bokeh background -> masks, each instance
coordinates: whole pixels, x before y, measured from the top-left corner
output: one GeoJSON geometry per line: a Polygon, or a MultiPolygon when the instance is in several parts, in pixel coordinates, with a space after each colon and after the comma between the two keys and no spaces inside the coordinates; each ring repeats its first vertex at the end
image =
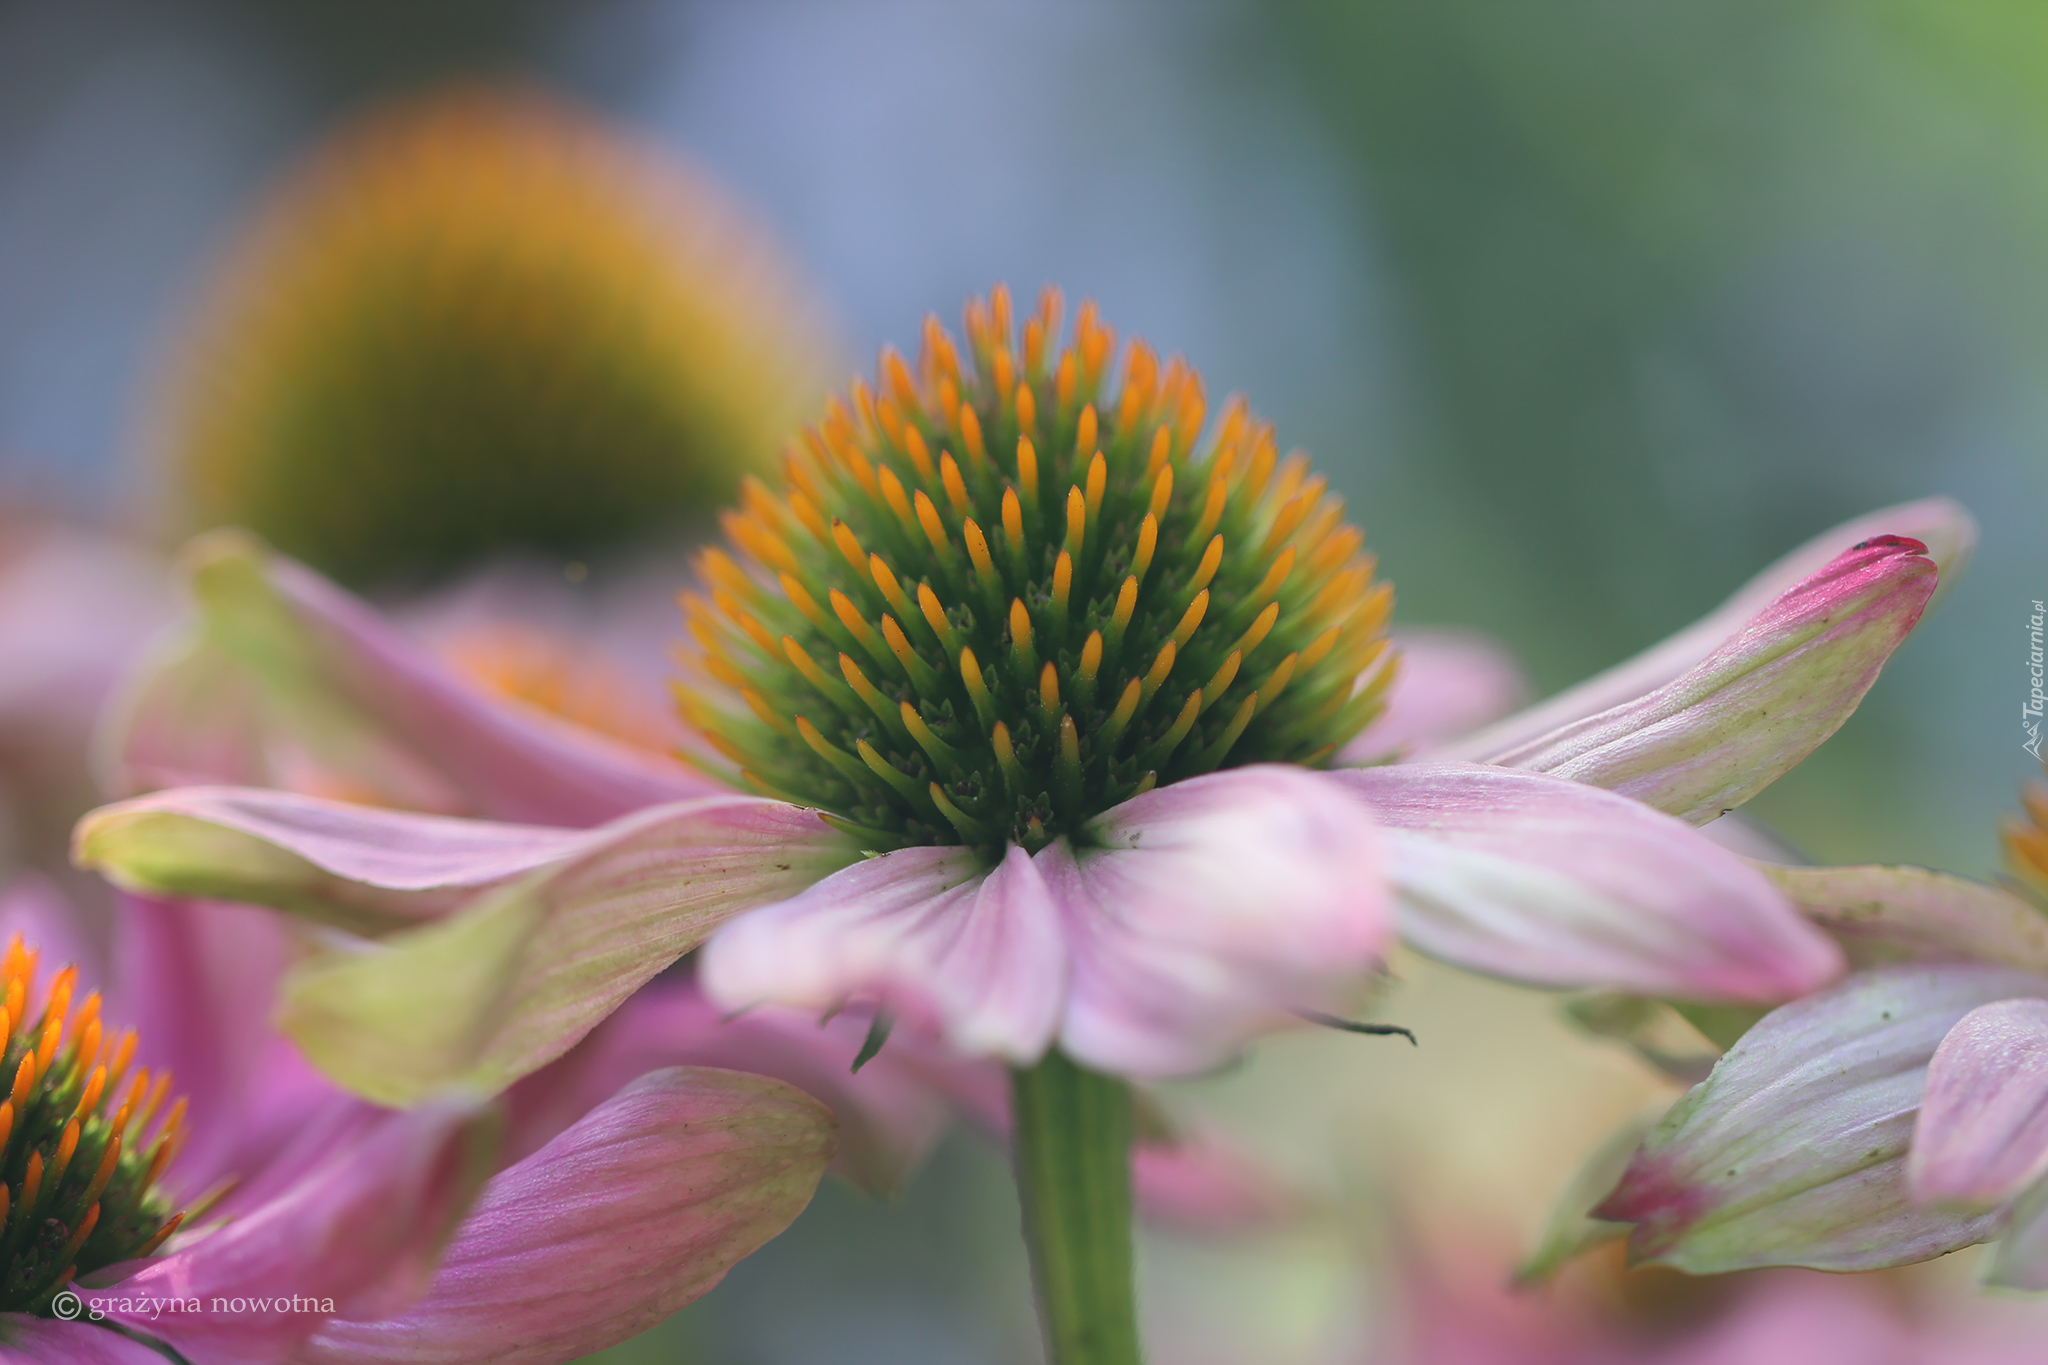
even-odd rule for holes
{"type": "MultiPolygon", "coordinates": [[[[1333,478],[1400,592],[1400,620],[1481,628],[1513,646],[1542,694],[1614,661],[1694,618],[1779,552],[1860,510],[1938,492],[1963,500],[1984,524],[1979,559],[1836,739],[1751,807],[1820,861],[1911,860],[1984,876],[1997,868],[1996,824],[2036,765],[2020,750],[2026,620],[2048,568],[2048,11],[2021,0],[1557,0],[1541,6],[1444,0],[606,0],[412,4],[18,0],[0,6],[0,495],[120,527],[151,524],[136,456],[145,404],[216,250],[263,188],[336,121],[374,99],[477,73],[537,80],[692,158],[753,207],[819,291],[849,357],[864,357],[997,280],[1098,298],[1111,322],[1195,361],[1215,394],[1241,389],[1333,478]]],[[[1308,1229],[1237,1246],[1147,1241],[1154,1304],[1175,1305],[1160,1360],[1354,1359],[1387,1292],[1370,1247],[1404,1216],[1383,1190],[1388,1169],[1444,1171],[1477,1227],[1524,1236],[1586,1135],[1652,1093],[1633,1062],[1564,1033],[1544,1002],[1408,964],[1387,1012],[1424,1032],[1423,1059],[1351,1038],[1278,1043],[1240,1073],[1171,1097],[1229,1127],[1337,1209],[1308,1229]]],[[[798,1226],[679,1319],[605,1361],[1007,1361],[1029,1355],[1030,1312],[1000,1159],[962,1139],[889,1206],[829,1186],[798,1226]]]]}

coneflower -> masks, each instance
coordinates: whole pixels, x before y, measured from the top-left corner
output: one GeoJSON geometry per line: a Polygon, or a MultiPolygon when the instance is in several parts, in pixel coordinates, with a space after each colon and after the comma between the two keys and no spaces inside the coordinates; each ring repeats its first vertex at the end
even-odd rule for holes
{"type": "Polygon", "coordinates": [[[493,553],[524,550],[585,554],[710,516],[746,470],[762,465],[823,393],[827,356],[816,309],[754,221],[701,173],[612,130],[595,118],[534,91],[463,87],[372,109],[293,170],[230,243],[189,328],[178,337],[149,439],[183,528],[244,524],[325,570],[356,583],[422,580],[493,553]]]}

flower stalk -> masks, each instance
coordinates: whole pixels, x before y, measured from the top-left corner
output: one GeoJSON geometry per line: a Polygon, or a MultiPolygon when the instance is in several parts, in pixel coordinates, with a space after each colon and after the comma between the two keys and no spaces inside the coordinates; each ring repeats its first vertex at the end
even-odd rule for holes
{"type": "Polygon", "coordinates": [[[1132,1126],[1129,1086],[1123,1081],[1082,1068],[1055,1049],[1033,1068],[1012,1070],[1016,1180],[1050,1365],[1138,1365],[1141,1359],[1134,1303],[1129,1154],[1132,1126]]]}

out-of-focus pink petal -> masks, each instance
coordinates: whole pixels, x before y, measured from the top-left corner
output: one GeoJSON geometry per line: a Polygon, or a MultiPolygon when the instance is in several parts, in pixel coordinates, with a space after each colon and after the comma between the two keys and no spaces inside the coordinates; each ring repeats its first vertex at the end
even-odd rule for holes
{"type": "Polygon", "coordinates": [[[1577,1294],[1520,1292],[1508,1273],[1509,1254],[1486,1238],[1465,1234],[1450,1245],[1431,1247],[1428,1236],[1412,1234],[1403,1238],[1387,1263],[1398,1276],[1398,1293],[1389,1305],[1391,1321],[1383,1331],[1389,1341],[1386,1350],[1366,1358],[1379,1365],[1483,1365],[1646,1365],[1631,1358],[1622,1325],[1577,1294]]]}
{"type": "Polygon", "coordinates": [[[1733,637],[1749,621],[1788,590],[1819,571],[1851,545],[1886,534],[1922,541],[1940,574],[1934,601],[1961,575],[1974,548],[1978,528],[1966,510],[1950,499],[1936,497],[1888,508],[1853,519],[1812,539],[1763,570],[1708,616],[1631,659],[1432,755],[1445,758],[1481,758],[1521,746],[1560,728],[1642,696],[1680,677],[1733,637]]]}
{"type": "Polygon", "coordinates": [[[1303,1212],[1307,1201],[1239,1149],[1214,1133],[1198,1131],[1163,1140],[1135,1142],[1130,1153],[1133,1203],[1146,1222],[1188,1234],[1241,1233],[1272,1225],[1303,1212]]]}
{"type": "MultiPolygon", "coordinates": [[[[768,1076],[794,1085],[830,1108],[841,1124],[835,1169],[872,1192],[897,1192],[934,1145],[952,1117],[951,1092],[934,1081],[926,1061],[954,1070],[968,1065],[946,1054],[925,1060],[929,1045],[906,1029],[855,1073],[849,1069],[865,1038],[870,1021],[850,1011],[821,1022],[816,1014],[763,1006],[733,1018],[706,998],[693,980],[661,980],[644,987],[569,1053],[519,1083],[506,1095],[511,1114],[505,1151],[508,1161],[530,1154],[632,1080],[646,1073],[675,1066],[713,1067],[768,1076]]],[[[1008,1082],[998,1066],[986,1064],[996,1090],[1005,1090],[1008,1082]]]]}
{"type": "Polygon", "coordinates": [[[1540,986],[1617,988],[1639,994],[1736,1003],[1772,1003],[1802,994],[1841,974],[1840,950],[1802,918],[1758,870],[1677,820],[1612,793],[1547,776],[1476,764],[1407,764],[1329,774],[1369,801],[1389,833],[1403,937],[1422,951],[1468,969],[1540,986]]]}
{"type": "Polygon", "coordinates": [[[832,1152],[832,1117],[817,1102],[774,1080],[728,1072],[682,1069],[650,1073],[537,1153],[492,1180],[450,1248],[430,1294],[407,1314],[382,1321],[336,1321],[326,1324],[298,1358],[310,1365],[461,1365],[485,1359],[504,1365],[556,1365],[629,1338],[660,1322],[716,1285],[732,1265],[783,1230],[807,1204],[832,1152]]]}
{"type": "Polygon", "coordinates": [[[81,991],[103,988],[106,976],[99,951],[86,940],[81,922],[54,881],[38,873],[28,871],[0,889],[0,947],[18,933],[27,945],[41,949],[40,961],[52,970],[71,964],[78,968],[81,991]]]}
{"type": "Polygon", "coordinates": [[[1928,1069],[1926,1091],[1916,1122],[1907,1176],[1913,1198],[1926,1202],[1985,1210],[2007,1201],[2048,1171],[2048,999],[2012,999],[1979,1007],[1963,1017],[1937,1047],[1928,1069]]]}
{"type": "Polygon", "coordinates": [[[483,887],[501,884],[603,844],[608,833],[422,815],[259,788],[189,786],[105,806],[81,820],[74,838],[74,860],[132,891],[265,904],[347,927],[372,929],[443,914],[483,887]]]}
{"type": "Polygon", "coordinates": [[[0,641],[7,642],[7,665],[0,672],[0,737],[26,744],[48,744],[53,732],[83,736],[123,667],[170,616],[171,603],[162,568],[137,546],[109,537],[47,524],[26,529],[0,524],[0,641]]]}
{"type": "Polygon", "coordinates": [[[1503,716],[1526,700],[1529,684],[1517,660],[1502,644],[1475,632],[1451,629],[1410,629],[1393,633],[1401,658],[1383,713],[1342,752],[1341,763],[1362,764],[1406,757],[1471,732],[1503,716]]]}
{"type": "Polygon", "coordinates": [[[803,808],[730,795],[654,807],[591,831],[577,855],[475,896],[447,917],[365,942],[322,938],[300,961],[283,986],[280,1025],[327,1076],[380,1104],[405,1104],[457,1084],[493,1093],[566,1052],[637,989],[742,910],[786,899],[859,856],[852,841],[803,808]]]}
{"type": "Polygon", "coordinates": [[[2033,906],[2006,890],[1962,877],[1911,866],[1764,867],[1760,869],[1790,895],[1803,913],[1841,940],[1855,958],[1869,958],[1873,966],[1905,957],[1930,961],[1976,961],[2011,966],[2048,974],[2048,921],[2033,906]]]}
{"type": "Polygon", "coordinates": [[[0,1365],[139,1365],[164,1365],[165,1357],[147,1345],[107,1328],[84,1322],[63,1322],[10,1313],[0,1315],[0,1365]]]}
{"type": "Polygon", "coordinates": [[[1713,653],[1667,685],[1529,742],[1486,756],[1487,761],[1551,774],[1617,791],[1699,825],[1728,813],[1792,767],[1838,729],[1875,681],[1882,666],[1916,623],[1935,586],[1936,570],[1920,542],[1887,536],[1859,543],[1773,602],[1713,653]]]}
{"type": "Polygon", "coordinates": [[[1730,1310],[1705,1327],[1646,1358],[1655,1365],[1933,1365],[1909,1340],[1909,1329],[1889,1296],[1863,1280],[1780,1271],[1758,1276],[1744,1288],[1730,1310]]]}
{"type": "Polygon", "coordinates": [[[639,808],[705,794],[717,788],[675,762],[492,696],[464,680],[361,603],[310,571],[273,553],[241,532],[216,532],[196,540],[186,553],[199,618],[182,646],[160,656],[153,671],[133,684],[103,746],[111,766],[106,778],[117,792],[211,782],[290,786],[306,781],[306,772],[280,768],[278,756],[292,754],[328,788],[346,787],[394,804],[538,824],[590,826],[639,808]],[[209,697],[237,714],[209,712],[209,697]]]}
{"type": "Polygon", "coordinates": [[[108,1023],[137,1029],[136,1064],[171,1073],[203,1122],[195,1124],[177,1162],[177,1173],[190,1190],[202,1190],[227,1175],[251,1177],[266,1146],[252,1111],[287,1087],[280,1068],[267,1064],[275,1044],[269,1020],[276,989],[290,954],[286,927],[273,915],[250,907],[123,896],[117,898],[113,938],[113,981],[107,1004],[108,1023]]]}
{"type": "Polygon", "coordinates": [[[701,955],[700,978],[709,997],[730,1010],[772,1003],[822,1013],[852,1002],[882,1010],[920,1031],[938,1034],[960,1052],[1032,1063],[1042,1054],[1056,1029],[1067,980],[1067,948],[1061,920],[1034,861],[1013,845],[993,871],[979,851],[936,847],[904,848],[849,867],[783,904],[769,906],[731,921],[714,936],[701,955]]]}
{"type": "Polygon", "coordinates": [[[1391,937],[1381,846],[1371,810],[1328,774],[1274,765],[1253,765],[1180,782],[1130,799],[1092,822],[1084,849],[1059,839],[1036,856],[1072,935],[1072,980],[1059,1044],[1084,1066],[1128,1076],[1160,1076],[1204,1071],[1234,1057],[1256,1033],[1294,1023],[1295,1010],[1334,1007],[1339,989],[1375,963],[1391,937]]]}
{"type": "Polygon", "coordinates": [[[1855,975],[1828,990],[1776,1010],[1739,1039],[1704,1082],[1687,1094],[1644,1143],[1615,1192],[1593,1211],[1598,1218],[1633,1223],[1631,1254],[1699,1275],[1781,1264],[1841,1271],[1873,1269],[1928,1259],[1995,1235],[1997,1218],[1954,1216],[1913,1203],[1906,1189],[1906,1157],[1930,1062],[1943,1036],[1974,1008],[2006,997],[2048,997],[2048,978],[1998,968],[1961,964],[1887,968],[1855,975]]]}
{"type": "Polygon", "coordinates": [[[112,1287],[80,1291],[88,1309],[167,1342],[184,1355],[213,1365],[271,1365],[284,1360],[334,1313],[380,1316],[398,1312],[426,1291],[440,1253],[487,1172],[494,1117],[468,1103],[438,1102],[408,1113],[386,1115],[370,1132],[293,1185],[289,1193],[217,1229],[204,1232],[112,1287]],[[170,1299],[196,1304],[194,1311],[154,1315],[135,1300],[170,1299]]]}

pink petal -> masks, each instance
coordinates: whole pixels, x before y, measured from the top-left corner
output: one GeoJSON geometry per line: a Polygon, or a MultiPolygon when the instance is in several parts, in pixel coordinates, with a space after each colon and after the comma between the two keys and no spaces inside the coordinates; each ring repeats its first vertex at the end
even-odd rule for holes
{"type": "Polygon", "coordinates": [[[1974,547],[1978,528],[1966,510],[1952,500],[1936,497],[1880,510],[1839,525],[1799,547],[1759,573],[1710,615],[1637,656],[1432,756],[1446,758],[1480,758],[1512,749],[1572,723],[1640,697],[1676,679],[1706,658],[1786,591],[1821,570],[1850,545],[1882,535],[1904,536],[1924,543],[1941,576],[1935,599],[1963,572],[1974,547]]]}
{"type": "Polygon", "coordinates": [[[1607,987],[1645,995],[1743,1003],[1771,1003],[1806,993],[1841,974],[1840,950],[1804,920],[1758,870],[1681,822],[1618,795],[1552,777],[1478,765],[1441,763],[1331,773],[1371,803],[1390,834],[1403,937],[1422,951],[1468,969],[1544,987],[1607,987]]]}
{"type": "Polygon", "coordinates": [[[199,618],[182,651],[167,654],[132,689],[112,737],[112,786],[125,791],[214,782],[292,786],[295,773],[278,767],[275,755],[294,748],[330,774],[324,781],[374,793],[390,804],[435,807],[502,820],[572,826],[593,825],[638,808],[703,795],[718,788],[678,764],[493,696],[463,680],[365,606],[309,570],[272,553],[242,533],[219,532],[194,542],[187,555],[199,618]]]}
{"type": "Polygon", "coordinates": [[[1382,714],[1341,753],[1341,763],[1362,764],[1406,757],[1471,732],[1503,716],[1527,699],[1528,682],[1517,660],[1503,645],[1479,633],[1452,629],[1413,629],[1394,632],[1400,662],[1382,714]]]}
{"type": "Polygon", "coordinates": [[[1982,1006],[1963,1017],[1937,1047],[1928,1069],[1926,1092],[1916,1123],[1907,1179],[1914,1199],[1983,1210],[2007,1201],[2048,1171],[2048,999],[2013,999],[1982,1006]]]}
{"type": "Polygon", "coordinates": [[[1692,669],[1661,687],[1529,742],[1487,755],[1489,762],[1553,774],[1626,794],[1698,825],[1726,814],[1790,769],[1839,728],[1874,682],[1884,663],[1912,629],[1935,588],[1936,570],[1920,542],[1887,536],[1861,542],[1783,594],[1692,669]]]}
{"type": "Polygon", "coordinates": [[[421,815],[258,788],[191,787],[174,789],[100,808],[81,820],[74,838],[74,861],[133,891],[269,904],[349,927],[374,928],[440,915],[479,889],[508,881],[602,844],[604,833],[421,815]]]}
{"type": "Polygon", "coordinates": [[[1959,1217],[1918,1205],[1908,1197],[1905,1162],[1931,1059],[1942,1038],[1969,1012],[1992,1001],[2022,996],[2048,996],[2048,978],[1996,968],[1961,964],[1886,968],[1852,976],[1833,988],[1776,1010],[1744,1035],[1654,1131],[1595,1217],[1638,1224],[1629,1239],[1632,1255],[1698,1274],[1789,1264],[1839,1271],[1871,1269],[1928,1259],[1995,1235],[1996,1217],[1959,1217]]]}
{"type": "Polygon", "coordinates": [[[406,1104],[453,1084],[495,1092],[567,1051],[650,978],[705,940],[718,925],[740,911],[789,897],[858,856],[852,842],[805,809],[753,798],[723,797],[653,807],[590,832],[579,854],[476,896],[442,920],[386,935],[370,944],[323,938],[301,961],[285,984],[279,1016],[282,1028],[323,1071],[347,1088],[384,1104],[406,1104]]]}
{"type": "Polygon", "coordinates": [[[228,1174],[247,1179],[276,1136],[252,1146],[253,1107],[285,1088],[271,1052],[276,1036],[269,1025],[276,989],[290,955],[287,927],[272,914],[247,907],[151,899],[124,894],[117,899],[113,932],[114,980],[107,1004],[108,1022],[137,1029],[137,1065],[170,1071],[201,1122],[195,1125],[176,1167],[190,1190],[204,1189],[228,1174]]]}
{"type": "Polygon", "coordinates": [[[1165,1140],[1137,1142],[1131,1149],[1132,1196],[1138,1213],[1150,1224],[1193,1234],[1240,1234],[1271,1226],[1305,1211],[1305,1199],[1220,1136],[1206,1131],[1165,1140]]]}
{"type": "MultiPolygon", "coordinates": [[[[1934,1358],[1918,1354],[1906,1339],[1911,1329],[1890,1295],[1870,1281],[1778,1271],[1763,1274],[1744,1286],[1734,1304],[1654,1357],[1654,1365],[1834,1365],[1934,1365],[1934,1358]]],[[[1965,1355],[1955,1359],[1954,1365],[1994,1365],[1965,1355]]]]}
{"type": "Polygon", "coordinates": [[[1805,915],[1841,940],[1855,957],[1878,963],[1906,958],[1929,961],[1979,961],[2048,973],[2048,922],[2036,908],[2007,890],[1957,876],[1912,866],[1766,867],[1761,870],[1794,900],[1805,915]]]}
{"type": "Polygon", "coordinates": [[[1073,946],[1072,979],[1060,1043],[1075,1061],[1100,1070],[1141,1077],[1199,1072],[1231,1059],[1259,1032],[1294,1023],[1294,1010],[1335,1007],[1337,990],[1376,962],[1390,937],[1381,846],[1370,810],[1327,774],[1274,765],[1254,765],[1180,782],[1133,798],[1092,822],[1084,849],[1057,840],[1035,858],[1064,914],[1073,946]]]}
{"type": "Polygon", "coordinates": [[[88,1321],[65,1322],[11,1314],[0,1314],[0,1365],[137,1365],[164,1365],[165,1357],[148,1346],[105,1327],[93,1326],[88,1321]]]}
{"type": "MultiPolygon", "coordinates": [[[[675,1066],[712,1067],[763,1075],[789,1083],[827,1105],[841,1124],[835,1169],[873,1193],[896,1193],[933,1147],[953,1115],[950,1094],[928,1074],[931,1064],[957,1069],[968,1064],[946,1057],[923,1058],[929,1046],[906,1030],[855,1073],[849,1069],[864,1040],[870,1021],[847,1011],[821,1022],[816,1015],[765,1006],[731,1018],[687,979],[649,982],[567,1055],[517,1084],[507,1095],[512,1117],[505,1155],[515,1160],[535,1151],[627,1083],[648,1072],[675,1066]]],[[[989,1066],[997,1090],[1007,1089],[1001,1068],[989,1066]]]]}
{"type": "Polygon", "coordinates": [[[730,1010],[775,1003],[821,1014],[855,1002],[892,1014],[915,1029],[940,1034],[956,1050],[1029,1064],[1042,1054],[1055,1030],[1067,975],[1065,933],[1037,864],[1013,845],[993,871],[980,851],[934,847],[907,848],[876,857],[831,876],[791,900],[755,911],[729,923],[712,938],[701,957],[700,978],[709,998],[730,1010]]]}
{"type": "Polygon", "coordinates": [[[8,663],[0,672],[0,733],[11,744],[46,744],[54,732],[83,737],[120,673],[155,631],[171,618],[171,603],[162,566],[132,543],[46,523],[39,527],[0,526],[0,633],[8,663]]]}
{"type": "Polygon", "coordinates": [[[407,1314],[384,1321],[337,1320],[327,1324],[298,1359],[313,1365],[437,1365],[489,1360],[504,1365],[554,1365],[612,1345],[652,1327],[717,1284],[731,1266],[784,1229],[807,1204],[832,1152],[832,1120],[819,1104],[778,1082],[729,1072],[670,1069],[638,1080],[538,1153],[493,1179],[449,1249],[430,1294],[407,1314]]]}
{"type": "Polygon", "coordinates": [[[180,789],[106,808],[81,823],[77,858],[131,889],[229,896],[380,936],[373,945],[330,937],[303,959],[282,992],[285,1030],[323,1070],[356,1093],[396,1106],[455,1083],[498,1089],[564,1052],[645,981],[700,943],[727,915],[792,894],[856,857],[855,844],[804,809],[758,798],[723,796],[651,807],[596,829],[575,831],[411,815],[256,789],[180,789]]]}
{"type": "Polygon", "coordinates": [[[188,1357],[215,1365],[266,1365],[284,1360],[334,1312],[379,1315],[397,1311],[425,1291],[438,1256],[484,1176],[492,1120],[468,1104],[438,1103],[410,1113],[386,1115],[285,1195],[153,1262],[110,1288],[80,1291],[87,1308],[167,1342],[188,1357]],[[193,1311],[153,1315],[135,1299],[197,1301],[193,1311]],[[272,1302],[252,1309],[250,1299],[272,1302]]]}

